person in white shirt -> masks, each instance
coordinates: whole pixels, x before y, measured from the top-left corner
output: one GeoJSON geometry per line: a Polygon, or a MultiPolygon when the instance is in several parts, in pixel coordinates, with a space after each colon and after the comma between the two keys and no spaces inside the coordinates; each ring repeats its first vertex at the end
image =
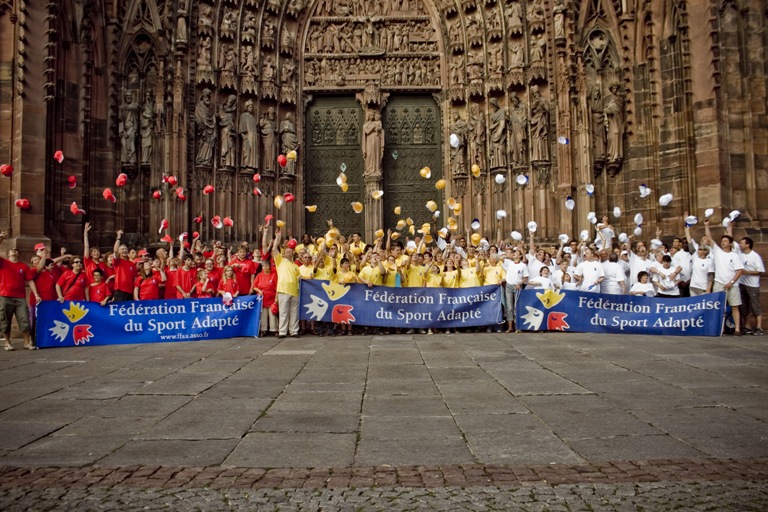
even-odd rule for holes
{"type": "Polygon", "coordinates": [[[657,296],[671,298],[676,297],[680,297],[680,291],[678,287],[680,278],[676,270],[671,267],[672,259],[669,255],[662,256],[662,266],[656,268],[653,278],[653,283],[657,290],[657,296]]]}
{"type": "Polygon", "coordinates": [[[635,275],[636,281],[632,286],[629,293],[630,295],[645,296],[655,296],[655,289],[653,285],[649,280],[649,273],[646,271],[640,271],[636,277],[635,275]]]}
{"type": "Polygon", "coordinates": [[[602,261],[603,270],[605,278],[601,286],[601,293],[621,295],[626,293],[625,276],[623,269],[618,262],[619,260],[618,254],[611,252],[607,256],[607,261],[602,261]]]}
{"type": "Polygon", "coordinates": [[[505,290],[506,314],[508,325],[507,333],[515,332],[515,311],[517,295],[528,280],[528,268],[526,264],[522,262],[522,254],[519,249],[514,249],[508,248],[501,266],[505,272],[505,290]]]}
{"type": "Polygon", "coordinates": [[[714,267],[712,257],[711,258],[709,247],[705,245],[698,245],[691,268],[691,277],[689,289],[691,296],[696,296],[712,292],[714,277],[714,267]]]}
{"type": "Polygon", "coordinates": [[[540,276],[529,279],[528,284],[532,289],[549,290],[554,290],[555,288],[550,277],[550,268],[545,266],[541,268],[540,272],[540,276]]]}
{"type": "MultiPolygon", "coordinates": [[[[731,306],[733,319],[736,328],[734,335],[741,336],[741,326],[739,310],[738,306],[741,306],[741,295],[738,286],[735,286],[743,272],[743,264],[740,257],[732,249],[733,238],[729,235],[723,235],[720,240],[720,247],[716,244],[712,243],[712,251],[715,272],[713,290],[714,292],[725,291],[727,299],[727,304],[731,306]]],[[[708,239],[713,240],[710,230],[710,222],[708,218],[704,221],[706,235],[708,239]]]]}
{"type": "Polygon", "coordinates": [[[577,266],[574,275],[580,286],[578,290],[586,292],[600,293],[600,286],[604,279],[604,274],[603,267],[596,258],[595,251],[588,247],[585,252],[585,260],[577,266]]]}
{"type": "Polygon", "coordinates": [[[570,264],[569,260],[565,257],[560,263],[559,267],[552,275],[552,280],[556,290],[562,288],[564,274],[569,274],[571,278],[571,281],[573,281],[572,277],[573,268],[569,266],[570,264]]]}
{"type": "Polygon", "coordinates": [[[630,268],[630,285],[636,283],[639,272],[643,271],[648,272],[649,269],[653,262],[648,256],[647,249],[645,245],[638,244],[634,250],[630,250],[630,256],[629,260],[630,268]]]}
{"type": "Polygon", "coordinates": [[[601,220],[596,226],[598,236],[595,240],[595,244],[603,249],[611,249],[613,244],[613,239],[615,236],[615,232],[612,226],[610,225],[608,216],[604,215],[601,220]]]}
{"type": "Polygon", "coordinates": [[[750,331],[754,335],[763,335],[760,300],[760,274],[766,272],[762,259],[758,253],[753,250],[753,240],[749,237],[743,237],[739,243],[740,255],[743,266],[743,271],[739,285],[742,302],[740,309],[740,314],[742,321],[742,332],[747,333],[746,325],[748,317],[751,313],[755,318],[755,327],[750,331]]]}

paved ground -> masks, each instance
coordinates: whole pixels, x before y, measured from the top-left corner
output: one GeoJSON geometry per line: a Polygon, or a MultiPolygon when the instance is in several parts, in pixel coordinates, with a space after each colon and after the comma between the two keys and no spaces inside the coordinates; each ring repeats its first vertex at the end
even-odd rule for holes
{"type": "Polygon", "coordinates": [[[0,354],[0,509],[5,510],[243,510],[767,510],[768,501],[768,337],[690,338],[564,334],[482,334],[457,335],[217,340],[187,343],[18,351],[0,354]]]}

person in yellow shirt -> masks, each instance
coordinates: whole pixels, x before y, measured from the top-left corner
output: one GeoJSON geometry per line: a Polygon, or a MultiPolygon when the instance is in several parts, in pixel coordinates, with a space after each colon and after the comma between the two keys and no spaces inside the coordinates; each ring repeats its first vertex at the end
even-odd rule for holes
{"type": "Polygon", "coordinates": [[[459,273],[452,258],[448,258],[445,262],[445,269],[442,275],[442,286],[448,288],[457,288],[459,283],[459,273]]]}
{"type": "Polygon", "coordinates": [[[299,252],[305,250],[312,255],[316,254],[317,250],[316,246],[313,242],[313,238],[307,232],[302,236],[301,243],[297,245],[296,251],[299,252]]]}
{"type": "MultiPolygon", "coordinates": [[[[440,268],[435,264],[431,264],[429,267],[424,279],[424,286],[430,288],[437,288],[442,287],[442,276],[440,272],[440,268]]],[[[433,331],[430,327],[427,331],[427,334],[433,334],[433,331]]]]}
{"type": "Polygon", "coordinates": [[[505,273],[499,262],[497,254],[494,253],[487,256],[487,264],[482,268],[483,280],[483,285],[500,285],[505,279],[505,273]]]}
{"type": "Polygon", "coordinates": [[[386,261],[382,261],[382,264],[386,270],[387,273],[383,283],[384,286],[391,287],[397,287],[402,281],[402,275],[400,274],[400,270],[396,263],[394,255],[389,255],[386,259],[386,261]]]}
{"type": "Polygon", "coordinates": [[[288,333],[292,337],[299,337],[299,268],[293,260],[296,240],[289,240],[282,254],[280,250],[282,246],[282,230],[278,227],[275,232],[275,239],[272,253],[278,278],[277,285],[277,293],[279,313],[279,322],[278,338],[283,339],[288,333]]]}
{"type": "Polygon", "coordinates": [[[406,264],[404,270],[404,275],[406,276],[405,285],[407,287],[423,287],[424,279],[427,272],[428,268],[422,265],[422,255],[417,251],[412,254],[406,264]]]}
{"type": "MultiPolygon", "coordinates": [[[[312,265],[312,275],[311,279],[323,281],[330,281],[334,280],[335,274],[335,270],[333,266],[329,266],[325,263],[330,260],[324,246],[321,246],[314,258],[312,265]]],[[[326,333],[329,335],[334,335],[334,323],[311,320],[310,327],[314,334],[321,337],[326,333]]],[[[331,257],[330,261],[335,265],[335,258],[331,257]]]]}

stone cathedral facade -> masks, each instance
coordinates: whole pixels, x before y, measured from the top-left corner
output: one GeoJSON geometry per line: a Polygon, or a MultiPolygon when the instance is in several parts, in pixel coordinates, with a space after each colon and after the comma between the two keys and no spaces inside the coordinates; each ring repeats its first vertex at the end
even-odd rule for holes
{"type": "Polygon", "coordinates": [[[13,177],[0,177],[0,224],[11,227],[13,244],[26,251],[42,239],[78,248],[85,219],[95,225],[90,243],[110,247],[119,228],[133,245],[158,245],[160,219],[169,218],[171,235],[199,229],[203,239],[255,240],[267,214],[285,221],[292,235],[324,233],[329,218],[344,232],[360,231],[370,241],[376,229],[394,228],[399,218],[411,217],[417,226],[433,218],[425,203],[436,200],[442,213],[435,226],[454,216],[462,233],[476,217],[491,238],[537,221],[539,238],[554,240],[561,232],[573,234],[590,226],[586,213],[609,214],[617,205],[624,214],[611,223],[630,233],[634,213],[643,213],[647,239],[661,226],[667,234],[680,233],[683,213],[715,208],[717,219],[738,208],[737,232],[764,242],[768,233],[768,3],[764,0],[171,0],[0,0],[0,162],[14,165],[13,177]],[[216,215],[233,219],[233,226],[218,230],[208,221],[216,215]],[[273,198],[288,192],[297,198],[277,210],[273,198]],[[298,157],[281,167],[277,158],[294,150],[298,157]],[[671,192],[675,200],[661,208],[658,197],[671,192]],[[646,200],[637,191],[642,183],[654,190],[646,200]],[[459,213],[445,207],[449,197],[462,205],[459,213]],[[347,175],[347,192],[336,183],[341,171],[347,175]],[[26,211],[14,206],[19,197],[31,201],[26,211]],[[572,212],[563,206],[568,195],[577,203],[572,212]],[[118,201],[105,200],[104,188],[111,188],[118,201]],[[351,210],[355,200],[366,206],[360,215],[351,210]],[[115,186],[119,174],[127,174],[125,187],[115,186]],[[52,157],[58,149],[66,156],[60,164],[52,157]],[[432,171],[428,180],[418,172],[427,165],[432,171]],[[72,214],[72,202],[87,213],[72,214]]]}

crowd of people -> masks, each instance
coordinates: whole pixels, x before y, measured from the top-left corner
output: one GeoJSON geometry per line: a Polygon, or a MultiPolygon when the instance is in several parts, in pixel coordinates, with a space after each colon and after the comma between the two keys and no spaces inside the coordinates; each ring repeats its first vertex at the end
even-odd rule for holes
{"type": "MultiPolygon", "coordinates": [[[[10,321],[15,314],[27,349],[34,349],[35,306],[42,301],[92,301],[104,305],[113,301],[202,298],[221,297],[225,303],[245,294],[262,296],[260,335],[297,336],[304,332],[322,335],[353,335],[353,326],[299,320],[299,282],[305,278],[375,286],[468,288],[484,285],[502,285],[506,332],[516,332],[515,303],[520,289],[578,290],[591,293],[643,295],[673,298],[725,291],[735,322],[734,334],[763,334],[758,282],[765,268],[749,237],[734,242],[730,224],[718,242],[711,234],[709,218],[704,221],[705,235],[696,243],[686,223],[684,236],[675,236],[669,246],[661,241],[661,230],[648,244],[631,236],[617,236],[606,215],[595,225],[597,237],[592,241],[586,231],[576,240],[561,234],[557,245],[538,245],[532,229],[527,242],[516,230],[509,239],[493,241],[469,230],[462,236],[443,228],[434,238],[428,234],[401,242],[398,232],[378,230],[374,243],[366,244],[358,232],[346,237],[329,221],[329,231],[321,236],[303,235],[300,240],[283,238],[282,228],[260,227],[261,243],[252,249],[247,242],[226,249],[221,242],[183,241],[176,256],[173,245],[156,249],[153,257],[147,249],[130,248],[122,242],[122,231],[117,231],[113,251],[106,254],[89,244],[90,223],[84,224],[84,255],[71,255],[63,248],[55,258],[46,244],[38,244],[29,265],[18,260],[18,251],[9,248],[7,258],[0,258],[0,326],[5,338],[4,350],[14,350],[10,340],[10,321]]],[[[7,229],[0,232],[0,243],[8,237],[7,229]]],[[[487,330],[502,330],[502,325],[492,325],[487,330]]]]}

